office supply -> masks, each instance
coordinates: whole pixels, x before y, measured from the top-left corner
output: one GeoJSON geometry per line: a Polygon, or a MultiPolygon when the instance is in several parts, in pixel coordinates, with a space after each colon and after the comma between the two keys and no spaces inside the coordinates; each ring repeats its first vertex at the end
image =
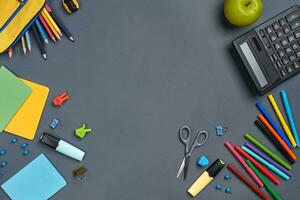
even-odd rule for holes
{"type": "Polygon", "coordinates": [[[278,169],[287,175],[291,177],[292,175],[293,177],[293,173],[290,172],[275,161],[273,160],[268,156],[255,147],[251,144],[250,143],[246,143],[245,146],[253,152],[262,158],[266,161],[271,164],[278,169]]]}
{"type": "Polygon", "coordinates": [[[53,26],[57,33],[61,36],[62,36],[61,30],[59,28],[56,23],[50,15],[46,9],[47,8],[43,8],[43,11],[42,11],[48,19],[53,26]]]}
{"type": "Polygon", "coordinates": [[[0,152],[0,153],[1,156],[5,155],[7,151],[5,149],[1,149],[0,152]]]}
{"type": "Polygon", "coordinates": [[[269,200],[271,199],[258,188],[253,184],[244,176],[243,176],[241,172],[236,169],[232,164],[228,164],[227,167],[232,173],[236,176],[244,183],[254,192],[262,199],[265,200],[269,200]]]}
{"type": "Polygon", "coordinates": [[[27,80],[21,79],[22,82],[30,88],[32,92],[18,111],[5,128],[5,131],[18,136],[22,137],[26,139],[33,140],[35,136],[43,111],[49,92],[49,88],[44,86],[27,80]]]}
{"type": "Polygon", "coordinates": [[[232,177],[228,174],[229,175],[225,175],[224,178],[226,180],[230,180],[231,178],[232,177]]]}
{"type": "Polygon", "coordinates": [[[263,176],[256,168],[249,160],[246,160],[246,162],[251,169],[253,170],[263,183],[265,187],[267,190],[275,200],[281,200],[280,196],[277,193],[267,181],[263,176]]]}
{"type": "Polygon", "coordinates": [[[258,109],[271,125],[274,129],[280,136],[289,147],[291,149],[295,148],[293,146],[285,135],[282,131],[277,125],[269,114],[264,107],[259,101],[258,103],[257,101],[256,106],[258,109]]]}
{"type": "Polygon", "coordinates": [[[297,144],[298,149],[300,147],[300,143],[299,138],[295,124],[292,112],[287,95],[285,90],[281,90],[280,92],[285,109],[286,115],[287,113],[288,118],[293,134],[294,137],[297,144]]]}
{"type": "Polygon", "coordinates": [[[218,125],[216,128],[216,134],[217,136],[221,136],[228,131],[228,128],[223,126],[224,125],[218,125]]]}
{"type": "Polygon", "coordinates": [[[48,39],[44,29],[41,24],[38,18],[37,20],[36,18],[35,23],[36,27],[39,33],[42,40],[43,41],[47,44],[48,44],[48,39]]]}
{"type": "Polygon", "coordinates": [[[256,139],[248,133],[246,133],[245,132],[244,137],[247,139],[261,150],[271,157],[271,158],[275,160],[287,169],[290,170],[292,169],[291,165],[290,165],[286,162],[283,160],[278,156],[266,147],[256,139]]]}
{"type": "Polygon", "coordinates": [[[280,137],[272,127],[267,121],[260,113],[258,116],[258,119],[260,120],[256,120],[255,123],[262,131],[264,133],[272,140],[275,145],[285,156],[290,162],[294,163],[296,159],[296,155],[294,153],[280,137]]]}
{"type": "Polygon", "coordinates": [[[82,126],[76,129],[75,130],[75,134],[78,138],[83,139],[86,135],[87,134],[91,132],[93,130],[91,129],[86,128],[86,126],[84,123],[82,126]]]}
{"type": "Polygon", "coordinates": [[[53,41],[53,42],[57,42],[56,41],[55,37],[50,29],[50,28],[42,16],[43,15],[39,15],[39,19],[41,23],[45,29],[45,30],[47,33],[50,39],[51,38],[53,41]]]}
{"type": "Polygon", "coordinates": [[[53,118],[50,124],[50,128],[53,129],[55,129],[58,125],[60,121],[59,119],[55,118],[53,118]]]}
{"type": "Polygon", "coordinates": [[[22,47],[24,55],[26,55],[26,50],[27,52],[26,45],[25,38],[23,35],[21,38],[22,47]]]}
{"type": "Polygon", "coordinates": [[[30,151],[28,149],[24,149],[22,153],[25,157],[26,156],[30,154],[30,151]]]}
{"type": "Polygon", "coordinates": [[[47,58],[47,54],[45,50],[44,45],[40,38],[38,34],[37,28],[35,24],[33,24],[32,27],[33,34],[36,41],[38,47],[42,56],[46,61],[47,58]]]}
{"type": "Polygon", "coordinates": [[[12,47],[8,49],[8,55],[9,59],[12,59],[13,53],[13,48],[12,47]]]}
{"type": "Polygon", "coordinates": [[[299,58],[300,58],[299,44],[297,41],[300,37],[300,6],[294,6],[276,16],[259,26],[237,39],[233,41],[233,44],[244,63],[258,91],[261,95],[269,91],[273,88],[299,72],[300,70],[299,58]]]}
{"type": "Polygon", "coordinates": [[[209,162],[208,158],[205,156],[200,156],[197,161],[198,166],[203,167],[203,168],[208,166],[209,162]]]}
{"type": "Polygon", "coordinates": [[[227,193],[232,194],[231,187],[227,187],[226,189],[225,187],[225,193],[227,193]]]}
{"type": "Polygon", "coordinates": [[[242,158],[234,148],[232,144],[229,142],[227,141],[224,143],[225,145],[233,155],[245,169],[247,172],[256,183],[259,187],[263,187],[263,184],[254,173],[248,166],[242,158]]]}
{"type": "Polygon", "coordinates": [[[82,161],[85,155],[85,152],[67,142],[61,139],[56,136],[44,132],[41,137],[40,140],[41,143],[45,144],[54,149],[58,152],[76,160],[81,161],[82,161]]]}
{"type": "Polygon", "coordinates": [[[50,6],[46,3],[45,6],[46,10],[47,10],[54,20],[65,34],[70,41],[75,42],[74,38],[70,31],[69,30],[64,24],[62,21],[56,14],[50,6]]]}
{"type": "Polygon", "coordinates": [[[70,14],[76,12],[79,8],[79,4],[77,0],[62,0],[63,8],[70,14]]]}
{"type": "Polygon", "coordinates": [[[8,164],[8,162],[6,161],[2,161],[0,165],[0,168],[3,168],[7,166],[8,164]]]}
{"type": "Polygon", "coordinates": [[[78,177],[80,181],[81,180],[82,180],[86,178],[85,173],[86,175],[87,169],[87,168],[83,166],[78,168],[77,168],[73,170],[73,175],[74,177],[78,177]]]}
{"type": "Polygon", "coordinates": [[[280,109],[279,109],[277,104],[273,96],[274,95],[268,95],[268,98],[277,116],[279,120],[282,125],[283,128],[290,141],[294,148],[297,144],[296,143],[295,139],[294,139],[292,134],[282,115],[280,109]]]}
{"type": "Polygon", "coordinates": [[[207,141],[208,137],[208,133],[205,131],[199,131],[196,135],[195,140],[194,138],[193,144],[192,142],[190,146],[191,134],[191,129],[189,126],[185,125],[186,126],[182,126],[179,131],[179,136],[180,140],[185,146],[185,152],[184,157],[177,174],[177,178],[179,178],[180,175],[183,170],[184,170],[184,179],[186,179],[189,163],[190,156],[191,156],[195,148],[202,146],[207,141]],[[199,137],[200,139],[202,135],[204,137],[202,141],[200,143],[199,141],[199,137]],[[186,137],[184,137],[184,133],[186,132],[186,137]]]}
{"type": "Polygon", "coordinates": [[[31,52],[31,42],[30,37],[28,31],[26,31],[25,36],[26,41],[27,45],[28,51],[31,52]]]}
{"type": "Polygon", "coordinates": [[[31,93],[31,89],[27,86],[17,77],[6,68],[4,66],[0,66],[0,86],[1,84],[0,91],[1,96],[0,101],[0,132],[2,132],[7,125],[23,104],[31,93]]]}
{"type": "Polygon", "coordinates": [[[269,163],[264,159],[262,158],[258,155],[246,147],[244,146],[240,147],[247,153],[261,163],[267,167],[275,173],[281,177],[286,180],[289,180],[290,177],[285,174],[273,165],[269,163]]]}
{"type": "Polygon", "coordinates": [[[60,190],[67,184],[65,180],[53,165],[46,157],[44,154],[40,154],[39,156],[32,161],[7,181],[1,185],[2,188],[11,199],[16,200],[44,200],[48,199],[60,190]]]}
{"type": "Polygon", "coordinates": [[[217,184],[215,188],[217,189],[215,190],[218,190],[222,191],[222,185],[221,184],[217,184]]]}
{"type": "Polygon", "coordinates": [[[265,168],[261,165],[253,158],[239,147],[240,146],[235,146],[236,151],[242,155],[242,156],[248,160],[249,160],[270,180],[275,184],[278,185],[280,184],[280,181],[272,174],[265,168]]]}
{"type": "Polygon", "coordinates": [[[64,91],[61,93],[52,100],[52,104],[55,106],[62,106],[69,98],[70,100],[70,97],[67,92],[68,91],[64,91]]]}
{"type": "Polygon", "coordinates": [[[202,174],[192,185],[188,190],[187,192],[193,197],[194,197],[204,189],[214,178],[220,171],[224,168],[225,164],[222,160],[218,159],[212,163],[202,174]]]}
{"type": "Polygon", "coordinates": [[[19,146],[23,149],[24,149],[28,147],[28,144],[27,143],[23,143],[19,146]]]}
{"type": "Polygon", "coordinates": [[[45,13],[43,12],[41,12],[41,15],[44,20],[47,24],[50,29],[55,36],[56,38],[60,40],[61,39],[60,36],[55,29],[53,25],[47,17],[45,13]]]}
{"type": "Polygon", "coordinates": [[[14,144],[18,141],[18,138],[12,138],[11,143],[14,144]]]}

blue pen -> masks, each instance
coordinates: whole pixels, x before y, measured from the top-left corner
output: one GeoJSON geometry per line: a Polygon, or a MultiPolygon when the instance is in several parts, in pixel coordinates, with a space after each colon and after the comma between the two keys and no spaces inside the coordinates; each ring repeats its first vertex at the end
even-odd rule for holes
{"type": "Polygon", "coordinates": [[[280,92],[284,105],[286,113],[288,117],[289,121],[293,134],[294,137],[296,141],[298,149],[300,147],[300,143],[298,134],[296,128],[293,117],[291,109],[289,103],[287,95],[285,90],[281,90],[281,92],[280,92]]]}
{"type": "Polygon", "coordinates": [[[267,120],[272,126],[275,130],[289,147],[290,149],[294,149],[294,148],[286,136],[282,131],[276,124],[272,118],[268,113],[264,107],[259,101],[258,103],[257,101],[256,106],[258,109],[267,120]]]}
{"type": "Polygon", "coordinates": [[[245,146],[241,146],[242,150],[243,150],[249,154],[251,156],[260,162],[274,172],[283,178],[283,179],[288,180],[290,179],[290,177],[281,171],[273,165],[269,163],[265,160],[246,147],[245,146]]]}
{"type": "Polygon", "coordinates": [[[36,19],[35,23],[37,27],[41,37],[43,41],[47,44],[48,44],[48,39],[44,29],[38,19],[36,19]]]}
{"type": "Polygon", "coordinates": [[[27,45],[29,51],[31,51],[31,43],[30,38],[28,30],[25,34],[25,37],[27,45]]]}

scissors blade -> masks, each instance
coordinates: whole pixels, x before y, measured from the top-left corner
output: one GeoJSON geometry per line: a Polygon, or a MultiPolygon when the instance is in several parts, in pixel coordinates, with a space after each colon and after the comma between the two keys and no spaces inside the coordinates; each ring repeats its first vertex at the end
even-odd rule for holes
{"type": "Polygon", "coordinates": [[[188,170],[189,161],[190,159],[189,160],[190,156],[187,156],[185,159],[184,172],[184,181],[186,179],[188,170]]]}
{"type": "Polygon", "coordinates": [[[185,164],[185,157],[184,157],[179,169],[177,175],[177,179],[178,179],[180,175],[184,168],[185,164]]]}

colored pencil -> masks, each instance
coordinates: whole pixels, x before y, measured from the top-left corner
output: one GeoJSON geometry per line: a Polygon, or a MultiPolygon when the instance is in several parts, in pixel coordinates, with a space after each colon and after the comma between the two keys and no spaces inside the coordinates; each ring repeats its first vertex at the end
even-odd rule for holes
{"type": "Polygon", "coordinates": [[[257,101],[256,106],[262,114],[267,120],[271,125],[284,141],[289,147],[291,149],[293,149],[294,148],[292,144],[291,144],[289,140],[282,131],[277,125],[275,122],[266,110],[263,105],[259,102],[258,103],[257,101]]]}
{"type": "Polygon", "coordinates": [[[26,50],[27,52],[26,45],[25,38],[23,35],[21,38],[22,47],[24,55],[26,55],[26,50]]]}
{"type": "MultiPolygon", "coordinates": [[[[259,120],[256,120],[256,124],[261,128],[262,132],[269,136],[273,142],[274,142],[276,147],[284,154],[287,159],[293,163],[297,160],[296,156],[294,153],[280,137],[273,128],[263,116],[264,115],[259,114],[258,117],[259,120]]],[[[285,167],[287,166],[282,165],[285,167]]]]}
{"type": "Polygon", "coordinates": [[[44,20],[47,24],[52,32],[55,36],[56,38],[60,40],[61,39],[59,34],[57,32],[52,24],[47,17],[44,12],[41,12],[41,16],[42,16],[44,20]]]}
{"type": "Polygon", "coordinates": [[[61,31],[56,23],[45,8],[43,8],[42,12],[44,13],[51,23],[55,29],[57,33],[61,36],[62,36],[62,35],[61,31]]]}
{"type": "Polygon", "coordinates": [[[35,24],[33,24],[32,27],[34,37],[39,48],[40,52],[42,56],[46,61],[47,58],[47,54],[45,50],[44,46],[38,34],[38,32],[37,28],[35,24]]]}
{"type": "Polygon", "coordinates": [[[25,34],[25,37],[27,45],[28,51],[31,52],[31,43],[30,38],[28,30],[25,34]]]}
{"type": "Polygon", "coordinates": [[[275,173],[281,177],[286,180],[288,180],[290,177],[285,174],[273,165],[269,163],[261,157],[259,156],[255,153],[246,147],[244,146],[242,146],[241,149],[243,150],[258,161],[264,165],[275,173]]]}
{"type": "Polygon", "coordinates": [[[41,15],[39,15],[39,19],[44,28],[47,33],[49,37],[50,38],[54,41],[52,42],[56,42],[55,36],[53,34],[48,25],[44,19],[41,15]]]}
{"type": "Polygon", "coordinates": [[[231,164],[228,164],[227,167],[229,170],[243,182],[254,192],[262,199],[265,200],[269,200],[271,199],[258,188],[253,184],[240,172],[231,164]]]}
{"type": "Polygon", "coordinates": [[[283,129],[284,129],[285,132],[293,146],[294,147],[298,146],[297,145],[295,140],[286,122],[285,121],[275,99],[273,96],[274,95],[269,94],[271,95],[268,95],[268,98],[281,124],[283,129]]]}
{"type": "Polygon", "coordinates": [[[9,59],[12,59],[13,53],[13,48],[9,48],[8,51],[8,55],[9,59]]]}
{"type": "Polygon", "coordinates": [[[48,39],[44,29],[41,24],[38,18],[37,20],[36,18],[35,22],[36,26],[42,40],[47,44],[48,44],[48,39]]]}
{"type": "Polygon", "coordinates": [[[296,127],[294,121],[292,112],[287,95],[285,90],[281,90],[280,94],[281,94],[282,99],[285,109],[286,115],[287,113],[288,118],[293,134],[297,144],[298,149],[300,147],[300,143],[299,138],[296,127]]]}
{"type": "Polygon", "coordinates": [[[62,21],[56,14],[48,4],[46,2],[45,7],[46,9],[50,15],[58,25],[65,34],[70,41],[75,42],[74,38],[70,31],[69,30],[64,24],[62,21]]]}
{"type": "Polygon", "coordinates": [[[258,178],[252,170],[248,166],[242,158],[234,148],[232,144],[229,142],[227,141],[224,143],[225,145],[233,155],[240,163],[245,169],[247,172],[257,184],[259,187],[263,187],[263,184],[258,178]]]}
{"type": "Polygon", "coordinates": [[[273,159],[275,160],[283,166],[289,170],[293,169],[292,168],[291,165],[290,165],[279,157],[279,156],[274,153],[266,147],[256,139],[248,133],[246,133],[245,132],[244,137],[247,139],[256,146],[268,155],[273,159]]]}
{"type": "Polygon", "coordinates": [[[250,168],[254,171],[257,176],[258,176],[265,186],[265,187],[272,197],[276,200],[281,200],[281,198],[278,194],[267,181],[254,165],[248,160],[246,160],[246,162],[250,168]]]}
{"type": "Polygon", "coordinates": [[[256,154],[261,157],[268,162],[284,173],[289,176],[293,176],[293,173],[290,172],[275,161],[273,160],[268,156],[255,147],[251,144],[250,143],[246,143],[245,146],[256,154]]]}
{"type": "Polygon", "coordinates": [[[235,148],[238,153],[239,153],[245,158],[249,160],[270,180],[275,184],[278,185],[280,184],[280,181],[264,167],[253,158],[244,151],[238,146],[233,147],[235,148]]]}

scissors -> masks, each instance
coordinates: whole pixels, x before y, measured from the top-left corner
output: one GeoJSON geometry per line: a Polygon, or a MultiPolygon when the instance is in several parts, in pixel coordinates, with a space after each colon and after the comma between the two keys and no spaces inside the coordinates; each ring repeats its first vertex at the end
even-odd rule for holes
{"type": "Polygon", "coordinates": [[[196,136],[193,143],[192,144],[190,148],[191,133],[191,129],[189,126],[185,125],[181,127],[179,131],[179,137],[182,143],[184,143],[185,147],[185,152],[183,160],[180,166],[179,170],[177,174],[177,178],[179,178],[180,175],[183,170],[184,170],[184,179],[186,179],[189,163],[190,158],[192,153],[195,148],[202,146],[206,142],[208,138],[208,134],[207,131],[199,131],[196,136]],[[204,137],[204,138],[200,143],[199,139],[199,137],[200,139],[202,134],[204,137]],[[185,132],[187,133],[186,137],[184,133],[185,132]]]}

